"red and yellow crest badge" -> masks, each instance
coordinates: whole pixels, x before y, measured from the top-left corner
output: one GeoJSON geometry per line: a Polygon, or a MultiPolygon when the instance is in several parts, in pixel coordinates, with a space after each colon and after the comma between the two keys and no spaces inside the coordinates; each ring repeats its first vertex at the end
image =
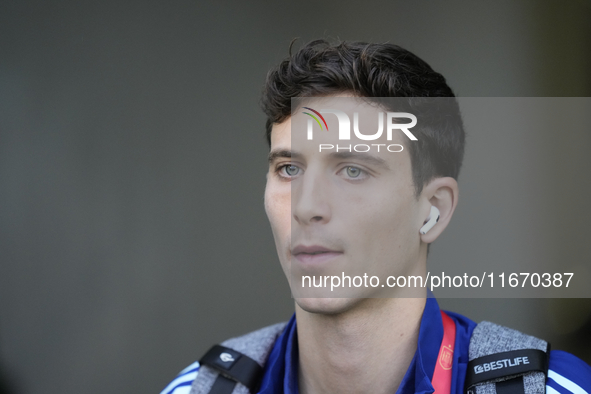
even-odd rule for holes
{"type": "Polygon", "coordinates": [[[448,370],[452,368],[453,358],[453,350],[450,344],[447,346],[443,346],[441,349],[440,356],[438,361],[442,369],[448,370]]]}

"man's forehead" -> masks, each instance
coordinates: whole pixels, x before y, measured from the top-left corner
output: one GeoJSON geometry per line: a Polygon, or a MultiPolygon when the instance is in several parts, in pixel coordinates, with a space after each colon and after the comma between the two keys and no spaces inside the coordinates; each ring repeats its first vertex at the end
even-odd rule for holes
{"type": "MultiPolygon", "coordinates": [[[[389,110],[369,97],[340,96],[338,97],[317,97],[293,99],[292,104],[292,113],[283,122],[273,125],[271,131],[271,147],[269,160],[273,161],[280,157],[286,157],[303,162],[319,159],[327,163],[338,161],[350,161],[356,163],[366,164],[379,171],[410,165],[409,145],[413,142],[399,130],[393,129],[391,123],[396,122],[389,114],[389,110]]],[[[396,107],[395,99],[388,107],[396,107]]]]}
{"type": "Polygon", "coordinates": [[[306,135],[306,130],[302,130],[294,124],[291,117],[279,124],[274,124],[272,128],[270,137],[271,144],[270,151],[293,151],[294,155],[330,154],[334,157],[346,158],[356,156],[365,156],[362,154],[367,154],[387,157],[396,154],[407,153],[408,144],[413,143],[397,133],[392,133],[392,138],[387,138],[386,133],[374,140],[363,140],[352,134],[349,139],[345,140],[339,139],[338,131],[316,131],[312,139],[308,139],[306,135]]]}

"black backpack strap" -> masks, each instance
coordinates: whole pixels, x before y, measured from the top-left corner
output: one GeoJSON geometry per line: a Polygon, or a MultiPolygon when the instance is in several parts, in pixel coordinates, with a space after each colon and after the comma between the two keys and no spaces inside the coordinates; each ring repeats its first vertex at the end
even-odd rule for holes
{"type": "Polygon", "coordinates": [[[249,333],[243,336],[227,340],[213,347],[201,358],[199,370],[191,388],[190,394],[243,394],[256,393],[260,384],[263,374],[263,368],[277,338],[283,330],[286,323],[281,323],[249,333]]]}
{"type": "Polygon", "coordinates": [[[470,394],[544,394],[548,365],[550,346],[546,341],[524,334],[518,331],[488,322],[481,322],[475,329],[471,338],[469,352],[469,361],[467,369],[465,384],[465,393],[470,394]]]}
{"type": "Polygon", "coordinates": [[[216,370],[220,373],[209,394],[230,394],[233,390],[237,382],[242,384],[249,389],[251,393],[256,392],[260,381],[263,375],[263,369],[256,361],[242,353],[220,345],[214,345],[199,361],[200,365],[205,365],[216,370]]]}

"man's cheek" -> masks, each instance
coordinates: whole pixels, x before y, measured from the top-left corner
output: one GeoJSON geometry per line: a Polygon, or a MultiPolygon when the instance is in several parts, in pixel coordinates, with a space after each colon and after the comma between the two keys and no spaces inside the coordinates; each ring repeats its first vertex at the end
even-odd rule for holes
{"type": "Polygon", "coordinates": [[[288,197],[280,195],[278,196],[272,193],[265,193],[265,210],[274,233],[283,234],[290,229],[290,202],[288,197]]]}

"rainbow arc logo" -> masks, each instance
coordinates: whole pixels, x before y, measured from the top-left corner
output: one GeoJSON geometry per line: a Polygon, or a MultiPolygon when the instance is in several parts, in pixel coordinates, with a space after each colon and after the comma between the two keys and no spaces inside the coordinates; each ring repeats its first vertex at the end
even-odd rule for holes
{"type": "MultiPolygon", "coordinates": [[[[317,111],[311,108],[307,107],[302,107],[305,109],[309,110],[320,117],[326,127],[327,132],[328,130],[328,128],[327,123],[322,115],[317,111]]],[[[323,129],[322,125],[317,117],[307,112],[302,112],[305,114],[313,118],[319,125],[321,129],[322,131],[323,129]]]]}

